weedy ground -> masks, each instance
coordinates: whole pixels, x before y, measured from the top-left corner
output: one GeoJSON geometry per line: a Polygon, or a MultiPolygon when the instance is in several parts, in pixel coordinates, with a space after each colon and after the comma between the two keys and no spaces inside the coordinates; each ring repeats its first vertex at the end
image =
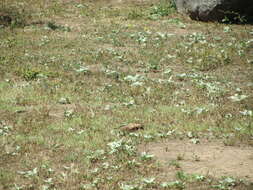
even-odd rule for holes
{"type": "Polygon", "coordinates": [[[55,0],[51,1],[13,0],[2,0],[0,6],[0,182],[0,190],[57,190],[92,189],[110,190],[169,189],[251,189],[250,181],[230,176],[219,178],[212,176],[204,176],[198,173],[188,174],[180,168],[180,161],[184,157],[179,155],[177,160],[171,161],[176,179],[160,177],[164,169],[150,153],[141,151],[138,147],[149,142],[159,142],[163,139],[174,141],[182,140],[182,144],[187,141],[197,144],[205,140],[222,142],[224,146],[253,146],[253,26],[248,24],[234,25],[196,22],[176,13],[174,5],[166,1],[115,1],[55,0]],[[143,125],[144,129],[132,132],[123,131],[119,128],[132,123],[143,125]]]}

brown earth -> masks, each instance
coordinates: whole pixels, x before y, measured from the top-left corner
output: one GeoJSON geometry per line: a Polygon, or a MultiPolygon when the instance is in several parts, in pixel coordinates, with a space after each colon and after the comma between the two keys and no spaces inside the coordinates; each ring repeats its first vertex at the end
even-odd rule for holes
{"type": "Polygon", "coordinates": [[[144,151],[154,155],[157,160],[163,167],[166,174],[163,174],[163,176],[168,177],[174,176],[175,171],[171,163],[172,161],[176,161],[184,172],[191,174],[198,174],[211,176],[219,178],[223,176],[229,176],[242,179],[253,182],[253,147],[247,146],[226,146],[221,142],[210,142],[202,140],[199,144],[193,144],[192,142],[184,140],[171,140],[157,143],[150,143],[143,145],[139,148],[140,153],[144,151]]]}

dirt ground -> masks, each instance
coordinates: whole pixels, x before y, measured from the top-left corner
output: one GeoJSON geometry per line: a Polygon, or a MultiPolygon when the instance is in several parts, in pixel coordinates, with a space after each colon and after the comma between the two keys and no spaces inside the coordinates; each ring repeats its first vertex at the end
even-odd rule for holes
{"type": "Polygon", "coordinates": [[[173,140],[156,143],[151,143],[141,146],[139,150],[142,152],[144,151],[154,155],[158,162],[161,163],[164,168],[165,176],[170,176],[174,175],[175,170],[171,169],[176,166],[170,163],[176,162],[181,169],[185,172],[191,174],[198,174],[212,176],[218,178],[224,176],[229,176],[238,178],[253,182],[253,147],[245,146],[226,146],[221,142],[207,142],[202,141],[198,144],[193,144],[192,142],[184,140],[173,140]]]}

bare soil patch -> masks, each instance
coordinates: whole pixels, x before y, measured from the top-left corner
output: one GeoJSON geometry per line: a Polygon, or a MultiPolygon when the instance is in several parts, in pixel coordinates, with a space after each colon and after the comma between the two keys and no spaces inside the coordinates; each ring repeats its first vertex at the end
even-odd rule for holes
{"type": "Polygon", "coordinates": [[[184,172],[191,174],[199,174],[211,176],[216,177],[229,176],[233,177],[247,180],[253,182],[253,147],[247,146],[226,146],[221,142],[203,142],[202,140],[200,144],[194,144],[188,141],[182,140],[167,141],[156,143],[150,143],[141,146],[139,150],[142,152],[145,151],[155,156],[158,162],[162,164],[166,173],[166,176],[170,176],[174,175],[173,167],[172,162],[176,161],[184,172]]]}

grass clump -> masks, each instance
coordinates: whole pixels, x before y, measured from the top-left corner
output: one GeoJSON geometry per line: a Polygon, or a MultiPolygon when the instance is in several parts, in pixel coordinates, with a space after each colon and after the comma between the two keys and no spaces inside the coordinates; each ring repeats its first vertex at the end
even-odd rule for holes
{"type": "Polygon", "coordinates": [[[134,9],[132,10],[128,13],[127,18],[131,20],[137,19],[141,19],[144,18],[145,14],[146,13],[141,12],[143,11],[138,9],[134,9]]]}
{"type": "Polygon", "coordinates": [[[22,27],[26,26],[29,20],[30,16],[30,14],[24,9],[20,7],[14,6],[8,6],[6,5],[0,8],[0,25],[4,26],[5,27],[9,26],[13,28],[14,27],[22,27]]]}
{"type": "Polygon", "coordinates": [[[58,30],[70,32],[71,31],[70,27],[60,25],[55,23],[56,22],[49,21],[46,25],[47,28],[53,30],[58,30]]]}
{"type": "Polygon", "coordinates": [[[174,3],[174,1],[170,0],[161,0],[158,4],[154,5],[150,10],[150,18],[161,17],[167,16],[173,13],[175,13],[176,9],[176,7],[174,3]]]}

